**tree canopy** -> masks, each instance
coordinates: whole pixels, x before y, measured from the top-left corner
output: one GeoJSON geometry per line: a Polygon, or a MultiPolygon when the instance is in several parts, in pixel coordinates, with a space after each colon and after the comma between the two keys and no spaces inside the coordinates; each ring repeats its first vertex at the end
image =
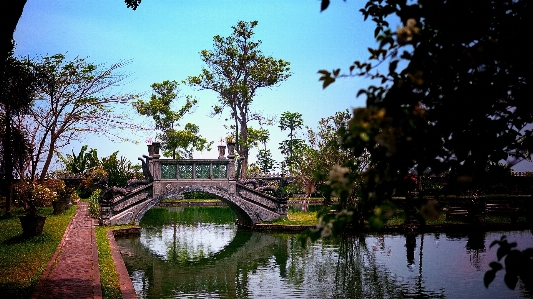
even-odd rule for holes
{"type": "Polygon", "coordinates": [[[179,123],[183,116],[191,112],[198,101],[189,96],[185,96],[185,102],[181,108],[176,111],[171,106],[179,96],[179,83],[175,81],[166,80],[160,83],[154,83],[151,85],[153,92],[149,101],[138,100],[132,103],[139,114],[152,117],[155,124],[155,130],[158,131],[157,137],[163,141],[162,146],[165,156],[169,156],[174,159],[179,158],[192,158],[192,153],[194,150],[201,151],[209,148],[212,143],[210,143],[199,135],[199,126],[189,123],[186,125],[184,130],[177,130],[179,123]]]}
{"type": "MultiPolygon", "coordinates": [[[[348,67],[349,72],[319,70],[324,89],[339,78],[360,76],[378,80],[377,84],[358,91],[358,96],[366,96],[366,107],[355,109],[348,126],[340,130],[343,146],[353,150],[356,156],[369,150],[371,163],[363,175],[363,183],[357,204],[333,216],[322,218],[321,229],[310,235],[314,237],[343,232],[347,223],[356,223],[361,217],[379,225],[388,217],[387,202],[410,171],[415,170],[419,175],[429,170],[436,174],[447,173],[448,185],[461,183],[472,192],[476,192],[483,180],[485,171],[504,161],[510,166],[524,159],[531,161],[533,144],[533,111],[529,107],[530,103],[533,60],[530,54],[528,34],[533,22],[531,1],[522,0],[483,1],[467,0],[453,0],[443,1],[369,0],[360,11],[365,20],[370,19],[376,24],[374,34],[378,43],[377,48],[368,47],[369,57],[366,61],[356,61],[348,67]]],[[[517,244],[510,244],[503,238],[490,245],[499,245],[498,261],[505,256],[506,274],[504,280],[509,288],[514,289],[519,277],[527,284],[531,285],[531,248],[521,251],[511,249],[517,244]]],[[[342,168],[329,174],[329,184],[342,191],[344,182],[356,180],[356,172],[342,168]]],[[[496,272],[504,268],[499,262],[493,262],[485,275],[484,281],[486,288],[494,280],[496,272]]],[[[321,9],[325,10],[330,4],[330,0],[321,0],[321,9]]],[[[350,193],[339,197],[342,202],[350,198],[350,193]]]]}
{"type": "Polygon", "coordinates": [[[506,160],[511,164],[522,159],[531,159],[533,111],[529,107],[532,59],[528,52],[527,28],[531,27],[531,4],[527,1],[514,0],[491,2],[469,1],[420,1],[411,3],[404,0],[368,1],[360,11],[365,19],[369,19],[376,23],[375,35],[379,47],[369,49],[369,60],[355,61],[344,74],[338,69],[332,71],[320,70],[321,79],[325,88],[339,78],[360,76],[376,79],[380,83],[359,91],[357,96],[367,96],[366,107],[355,109],[348,128],[341,130],[344,146],[352,148],[357,156],[368,150],[371,155],[372,166],[365,174],[365,191],[362,195],[364,199],[378,203],[391,197],[396,186],[413,167],[420,173],[430,168],[435,173],[445,172],[473,183],[487,167],[506,160]]]}
{"type": "Polygon", "coordinates": [[[225,38],[217,35],[213,38],[214,43],[213,50],[202,50],[200,53],[202,60],[206,65],[199,76],[189,76],[186,81],[191,86],[201,89],[211,90],[217,93],[219,98],[219,105],[214,106],[214,114],[221,114],[226,108],[230,108],[230,115],[234,122],[236,132],[237,151],[243,162],[240,175],[245,176],[248,163],[249,146],[248,141],[248,123],[259,115],[251,110],[251,105],[258,89],[271,87],[284,81],[290,76],[289,67],[289,62],[264,55],[260,49],[261,41],[253,41],[254,29],[259,22],[255,21],[248,22],[240,21],[233,27],[233,34],[225,38]]]}
{"type": "Polygon", "coordinates": [[[281,114],[279,122],[279,127],[282,131],[287,130],[289,131],[288,135],[289,139],[284,141],[280,142],[280,147],[281,153],[286,155],[285,162],[289,167],[293,164],[294,156],[294,152],[298,150],[303,147],[304,141],[305,140],[297,138],[297,130],[303,128],[303,123],[302,114],[298,112],[291,112],[287,111],[281,114]]]}
{"type": "Polygon", "coordinates": [[[134,95],[112,94],[112,88],[117,86],[128,76],[118,71],[128,62],[118,62],[109,66],[96,64],[89,62],[84,58],[77,57],[70,61],[62,54],[37,58],[33,63],[35,70],[39,77],[36,99],[28,119],[24,124],[34,146],[34,150],[29,167],[30,178],[36,178],[38,168],[41,172],[38,179],[44,180],[55,152],[73,140],[78,140],[88,133],[125,140],[115,131],[133,127],[130,123],[112,110],[108,104],[119,102],[128,102],[134,95]],[[41,160],[43,161],[42,168],[38,165],[41,160]]]}

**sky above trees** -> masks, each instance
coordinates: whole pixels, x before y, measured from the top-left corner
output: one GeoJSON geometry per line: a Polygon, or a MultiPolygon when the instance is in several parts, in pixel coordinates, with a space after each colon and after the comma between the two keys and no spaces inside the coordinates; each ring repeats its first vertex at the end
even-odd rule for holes
{"type": "MultiPolygon", "coordinates": [[[[15,33],[16,46],[15,54],[19,56],[53,55],[59,53],[66,53],[67,57],[89,57],[89,61],[96,63],[112,63],[122,60],[133,60],[124,70],[132,75],[118,90],[125,92],[146,93],[144,99],[149,98],[151,84],[165,80],[182,80],[189,76],[199,74],[203,65],[199,52],[204,49],[213,49],[213,35],[229,36],[232,28],[239,20],[260,22],[255,30],[255,38],[263,41],[261,48],[264,54],[289,61],[293,75],[285,82],[270,90],[262,90],[254,101],[255,108],[267,116],[278,116],[287,111],[302,113],[305,125],[316,127],[320,118],[329,116],[343,109],[365,105],[361,99],[355,99],[356,92],[365,85],[358,79],[344,80],[325,90],[318,81],[317,70],[347,66],[356,59],[366,59],[368,55],[366,48],[373,40],[370,22],[365,24],[358,10],[360,3],[353,1],[333,3],[327,11],[320,13],[319,2],[313,1],[144,1],[135,12],[126,8],[123,1],[102,1],[93,0],[78,2],[53,0],[49,1],[28,1],[15,33]]],[[[198,124],[203,136],[217,145],[219,139],[225,137],[227,131],[222,127],[225,117],[208,117],[212,106],[216,104],[216,94],[211,91],[195,91],[182,85],[182,93],[195,95],[199,100],[197,111],[185,119],[182,125],[191,122],[198,124]]],[[[133,134],[139,145],[111,143],[105,140],[91,138],[71,146],[76,153],[83,143],[98,149],[101,156],[117,151],[133,160],[146,152],[145,140],[150,137],[147,133],[133,134]]],[[[285,136],[277,126],[269,127],[271,134],[270,147],[276,150],[285,136]]],[[[212,152],[195,154],[195,158],[217,158],[216,147],[212,152]]],[[[145,121],[149,120],[131,112],[132,118],[145,121]]],[[[274,154],[274,159],[281,162],[282,156],[274,154]]],[[[250,154],[255,157],[257,149],[250,154]]]]}
{"type": "MultiPolygon", "coordinates": [[[[358,90],[369,84],[360,78],[340,80],[323,90],[317,71],[322,69],[346,68],[356,60],[366,60],[369,55],[367,48],[375,45],[372,22],[364,22],[359,10],[364,3],[357,1],[334,1],[327,10],[320,13],[320,1],[251,1],[237,0],[175,1],[171,0],[143,1],[136,11],[126,8],[123,1],[104,1],[90,0],[82,2],[51,0],[47,1],[28,1],[15,33],[16,55],[33,57],[39,55],[67,54],[67,58],[88,57],[90,62],[111,64],[123,60],[132,60],[123,70],[131,74],[124,85],[116,88],[114,92],[135,93],[144,93],[143,99],[149,99],[151,83],[167,80],[181,81],[188,76],[199,74],[203,65],[199,52],[204,49],[212,50],[214,35],[230,36],[232,28],[239,20],[260,22],[255,30],[255,38],[262,40],[261,50],[264,54],[291,62],[292,77],[270,90],[261,90],[254,100],[254,108],[267,116],[278,116],[286,111],[302,113],[305,126],[316,128],[320,119],[330,116],[343,109],[365,106],[364,97],[355,98],[358,90]]],[[[217,102],[216,94],[211,91],[195,91],[183,84],[181,88],[183,96],[189,94],[198,98],[198,106],[192,115],[188,115],[183,119],[182,126],[189,122],[197,124],[203,137],[218,144],[219,140],[227,135],[228,130],[221,125],[232,123],[224,120],[230,116],[213,117],[208,116],[217,102]]],[[[94,137],[89,138],[64,149],[69,153],[73,150],[77,153],[84,143],[98,149],[100,156],[107,156],[117,150],[132,161],[146,152],[146,139],[156,137],[145,132],[124,132],[139,144],[117,143],[94,137]]],[[[277,126],[266,127],[271,131],[271,139],[268,145],[273,151],[273,158],[279,162],[283,158],[277,149],[286,136],[277,126]]],[[[132,109],[122,105],[122,109],[137,121],[142,121],[149,125],[149,119],[138,115],[132,109]]],[[[195,153],[195,158],[217,158],[215,146],[212,152],[195,153]]],[[[257,153],[256,149],[251,152],[251,162],[257,153]]]]}

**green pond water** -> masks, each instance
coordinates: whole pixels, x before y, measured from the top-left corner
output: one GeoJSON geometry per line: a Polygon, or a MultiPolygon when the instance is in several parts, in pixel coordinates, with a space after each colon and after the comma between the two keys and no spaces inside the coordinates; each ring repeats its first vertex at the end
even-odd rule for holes
{"type": "Polygon", "coordinates": [[[332,240],[322,240],[302,247],[297,234],[268,233],[238,229],[234,224],[236,215],[227,207],[174,207],[170,208],[153,208],[141,220],[141,237],[117,238],[117,242],[139,298],[533,298],[533,290],[526,290],[519,284],[515,290],[508,290],[503,281],[503,273],[499,273],[488,289],[483,286],[483,276],[490,262],[496,260],[496,248],[489,248],[492,241],[506,235],[509,241],[517,241],[519,250],[533,246],[533,235],[529,232],[482,232],[460,235],[456,234],[382,235],[371,235],[332,240]]]}

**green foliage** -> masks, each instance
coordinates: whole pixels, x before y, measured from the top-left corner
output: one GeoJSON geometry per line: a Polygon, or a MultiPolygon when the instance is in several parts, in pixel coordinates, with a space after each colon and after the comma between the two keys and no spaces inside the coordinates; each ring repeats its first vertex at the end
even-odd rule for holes
{"type": "Polygon", "coordinates": [[[255,129],[251,127],[247,127],[247,135],[248,137],[246,145],[245,143],[244,145],[242,139],[241,141],[241,145],[251,148],[252,147],[258,147],[263,144],[263,148],[266,149],[266,143],[269,141],[270,137],[270,133],[268,129],[261,128],[259,129],[255,129]]]}
{"type": "MultiPolygon", "coordinates": [[[[357,208],[365,219],[387,220],[381,212],[398,187],[405,185],[405,179],[411,170],[421,175],[428,168],[437,174],[449,173],[449,184],[468,183],[471,192],[476,191],[483,183],[487,169],[503,160],[510,166],[524,159],[531,160],[533,144],[533,115],[530,108],[532,57],[529,52],[528,28],[532,28],[533,5],[527,0],[482,1],[466,0],[409,2],[393,0],[369,0],[360,11],[365,19],[375,23],[374,35],[378,44],[378,48],[368,48],[370,55],[366,62],[356,61],[349,67],[349,73],[341,74],[340,69],[319,71],[324,89],[341,77],[363,77],[377,80],[376,84],[359,91],[357,95],[366,97],[366,107],[354,109],[349,125],[340,131],[343,146],[351,150],[355,157],[369,151],[370,164],[364,173],[357,208]],[[392,29],[396,24],[401,24],[396,30],[392,29]]],[[[513,266],[524,254],[509,249],[513,246],[503,239],[492,244],[500,244],[498,260],[507,254],[505,282],[512,289],[516,284],[519,269],[513,266]]],[[[500,263],[491,263],[491,270],[485,275],[485,285],[491,284],[496,272],[503,268],[500,263]]],[[[349,174],[337,177],[341,182],[354,180],[356,176],[349,174]]],[[[349,224],[353,219],[337,219],[340,223],[349,224]]],[[[330,1],[322,1],[322,10],[328,7],[330,1]]],[[[529,248],[525,254],[531,256],[529,248]]]]}
{"type": "Polygon", "coordinates": [[[41,184],[48,189],[56,194],[56,196],[55,200],[57,200],[70,201],[70,197],[73,190],[73,188],[67,188],[67,187],[64,181],[60,179],[48,179],[41,184]]]}
{"type": "Polygon", "coordinates": [[[58,152],[56,153],[65,167],[65,170],[71,173],[76,174],[85,172],[87,169],[95,167],[99,165],[99,161],[97,153],[97,150],[91,148],[86,154],[88,146],[84,145],[80,150],[79,154],[77,156],[72,150],[72,155],[68,154],[65,156],[58,152]]]}
{"type": "Polygon", "coordinates": [[[154,83],[151,85],[153,92],[148,103],[141,100],[132,103],[139,114],[152,117],[155,123],[155,128],[163,133],[156,134],[162,141],[163,155],[172,157],[173,159],[180,158],[192,158],[192,153],[194,150],[201,151],[208,149],[209,150],[212,143],[210,143],[199,135],[199,128],[196,124],[187,123],[184,130],[177,130],[180,120],[185,114],[190,113],[192,109],[198,101],[189,96],[185,96],[185,103],[178,111],[174,111],[171,106],[178,97],[180,91],[178,82],[166,80],[161,83],[154,83]]]}
{"type": "Polygon", "coordinates": [[[365,19],[371,19],[376,25],[375,36],[379,46],[368,49],[370,54],[366,62],[355,61],[349,68],[349,73],[342,74],[339,69],[332,71],[319,70],[325,88],[339,78],[361,76],[378,80],[378,84],[359,91],[358,95],[366,96],[367,107],[355,109],[348,126],[340,130],[343,145],[357,157],[368,151],[371,157],[370,165],[364,173],[359,207],[365,206],[367,216],[371,216],[375,208],[391,198],[395,189],[403,184],[403,179],[413,168],[418,174],[430,169],[437,174],[450,171],[452,178],[466,178],[473,183],[473,188],[481,182],[487,166],[509,158],[515,161],[531,158],[532,131],[526,127],[533,122],[533,115],[527,107],[531,90],[530,83],[532,60],[527,52],[526,28],[531,27],[531,5],[526,1],[479,2],[475,1],[435,1],[413,2],[391,1],[369,1],[360,11],[365,19]],[[393,22],[401,23],[397,30],[391,29],[393,22]]]}
{"type": "Polygon", "coordinates": [[[131,8],[132,10],[136,10],[140,4],[142,0],[124,0],[125,4],[126,4],[127,8],[131,8]]]}
{"type": "Polygon", "coordinates": [[[107,174],[107,182],[108,186],[112,186],[125,187],[129,179],[139,179],[143,177],[141,171],[141,166],[137,164],[138,165],[133,165],[128,159],[122,156],[118,159],[118,150],[108,157],[102,158],[100,164],[107,174]]]}
{"type": "Polygon", "coordinates": [[[295,163],[294,159],[295,159],[294,155],[302,150],[305,144],[304,139],[296,139],[297,135],[296,130],[303,128],[303,122],[302,115],[297,112],[292,113],[288,111],[280,115],[279,127],[282,131],[289,130],[288,139],[281,142],[279,148],[282,154],[286,156],[285,160],[285,164],[289,166],[289,167],[295,163]]]}
{"type": "Polygon", "coordinates": [[[88,209],[91,217],[97,220],[100,215],[100,208],[99,199],[101,191],[100,189],[97,189],[90,195],[89,200],[89,204],[88,209]]]}
{"type": "MultiPolygon", "coordinates": [[[[0,190],[9,200],[11,191],[10,187],[16,173],[20,177],[24,177],[24,167],[30,158],[33,147],[28,137],[28,134],[16,119],[22,116],[28,112],[33,101],[37,84],[37,78],[32,70],[29,61],[21,61],[14,57],[11,52],[7,59],[2,59],[2,67],[0,71],[0,147],[0,175],[5,181],[4,187],[0,190]]],[[[11,205],[10,200],[6,201],[6,211],[10,211],[11,205]]]]}
{"type": "Polygon", "coordinates": [[[99,184],[105,181],[107,177],[107,173],[101,166],[99,167],[92,168],[86,171],[85,175],[85,179],[83,180],[78,188],[78,192],[81,198],[85,198],[89,197],[96,189],[100,188],[99,184]]]}
{"type": "Polygon", "coordinates": [[[260,177],[263,172],[258,163],[251,163],[248,168],[247,171],[247,177],[260,177]]]}
{"type": "MultiPolygon", "coordinates": [[[[58,198],[58,194],[47,187],[47,184],[40,184],[37,182],[22,180],[13,185],[14,197],[30,215],[37,215],[38,210],[43,207],[50,206],[52,202],[58,198]]],[[[64,182],[63,184],[63,190],[64,188],[64,182]]]]}
{"type": "Polygon", "coordinates": [[[185,126],[184,130],[176,130],[170,129],[165,132],[165,134],[161,136],[163,142],[164,156],[171,156],[177,159],[186,159],[184,158],[193,159],[193,151],[198,151],[211,150],[213,142],[209,142],[204,138],[199,135],[199,127],[196,125],[188,122],[185,126]]]}
{"type": "Polygon", "coordinates": [[[255,21],[248,22],[239,21],[236,26],[232,26],[233,32],[231,36],[225,38],[217,35],[213,38],[214,44],[213,51],[201,50],[201,59],[206,65],[199,76],[189,76],[185,82],[191,86],[201,89],[206,89],[214,91],[219,95],[219,105],[214,106],[214,114],[221,114],[227,106],[230,110],[230,115],[234,122],[236,133],[237,153],[244,158],[242,165],[241,174],[246,174],[248,163],[249,142],[248,137],[248,123],[254,118],[250,108],[258,88],[269,88],[286,80],[290,75],[288,62],[268,56],[263,55],[260,49],[261,41],[253,41],[253,30],[259,22],[255,21]]]}
{"type": "Polygon", "coordinates": [[[272,157],[270,150],[267,150],[261,149],[258,154],[257,157],[257,163],[259,168],[260,168],[263,173],[267,173],[273,169],[274,169],[275,161],[272,157]]]}
{"type": "Polygon", "coordinates": [[[95,227],[96,241],[98,249],[98,262],[100,273],[100,280],[102,288],[102,297],[105,299],[118,299],[123,297],[120,289],[120,284],[119,277],[116,271],[111,253],[111,248],[107,236],[107,231],[114,228],[98,226],[95,227]]]}
{"type": "Polygon", "coordinates": [[[344,148],[339,142],[339,130],[346,127],[350,117],[348,110],[335,113],[335,115],[323,118],[319,121],[317,130],[307,127],[307,137],[308,145],[298,150],[296,157],[295,162],[291,167],[291,172],[297,177],[300,188],[305,188],[307,193],[313,193],[315,189],[321,191],[323,196],[326,196],[327,202],[333,196],[337,197],[342,193],[345,197],[343,200],[343,206],[348,201],[353,201],[357,195],[357,191],[360,187],[359,175],[367,166],[368,157],[366,153],[356,157],[353,152],[349,149],[344,148]],[[343,183],[336,185],[338,187],[343,186],[343,190],[338,192],[333,190],[332,186],[329,182],[330,176],[342,178],[343,183]],[[352,169],[354,173],[349,173],[352,169]]]}
{"type": "Polygon", "coordinates": [[[186,102],[179,111],[175,112],[171,106],[176,98],[178,98],[179,91],[179,82],[166,80],[161,83],[153,83],[151,86],[153,92],[148,102],[141,100],[133,102],[132,104],[139,114],[152,117],[155,123],[156,130],[164,130],[168,128],[173,128],[178,121],[193,108],[197,101],[186,96],[186,102]]]}
{"type": "Polygon", "coordinates": [[[14,117],[28,112],[35,96],[37,81],[36,73],[33,71],[31,62],[27,60],[19,60],[11,54],[5,61],[5,67],[3,71],[0,83],[0,104],[2,109],[2,113],[5,117],[7,112],[14,117]]]}
{"type": "MultiPolygon", "coordinates": [[[[54,154],[65,145],[87,133],[98,134],[123,141],[127,140],[123,136],[115,134],[115,129],[122,129],[135,127],[120,115],[114,114],[109,104],[116,102],[128,102],[134,95],[120,95],[110,94],[109,89],[120,85],[127,76],[118,72],[129,62],[119,62],[108,66],[91,63],[85,58],[77,57],[69,61],[63,53],[50,56],[39,57],[32,61],[33,67],[39,78],[36,98],[39,99],[32,108],[25,122],[27,132],[31,133],[31,138],[34,142],[33,161],[44,160],[43,164],[39,164],[40,175],[39,180],[45,180],[54,154]]],[[[32,166],[30,177],[35,179],[38,163],[34,162],[32,166]]]]}

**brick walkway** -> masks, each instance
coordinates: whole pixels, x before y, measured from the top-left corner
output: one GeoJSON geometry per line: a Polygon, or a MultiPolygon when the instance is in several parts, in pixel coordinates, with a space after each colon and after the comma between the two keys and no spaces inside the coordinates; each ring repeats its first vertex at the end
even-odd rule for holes
{"type": "Polygon", "coordinates": [[[98,264],[96,241],[93,219],[89,215],[87,202],[80,202],[76,213],[66,230],[62,240],[43,274],[34,294],[31,299],[51,298],[72,299],[97,298],[102,298],[102,292],[100,282],[100,275],[98,264]]]}

